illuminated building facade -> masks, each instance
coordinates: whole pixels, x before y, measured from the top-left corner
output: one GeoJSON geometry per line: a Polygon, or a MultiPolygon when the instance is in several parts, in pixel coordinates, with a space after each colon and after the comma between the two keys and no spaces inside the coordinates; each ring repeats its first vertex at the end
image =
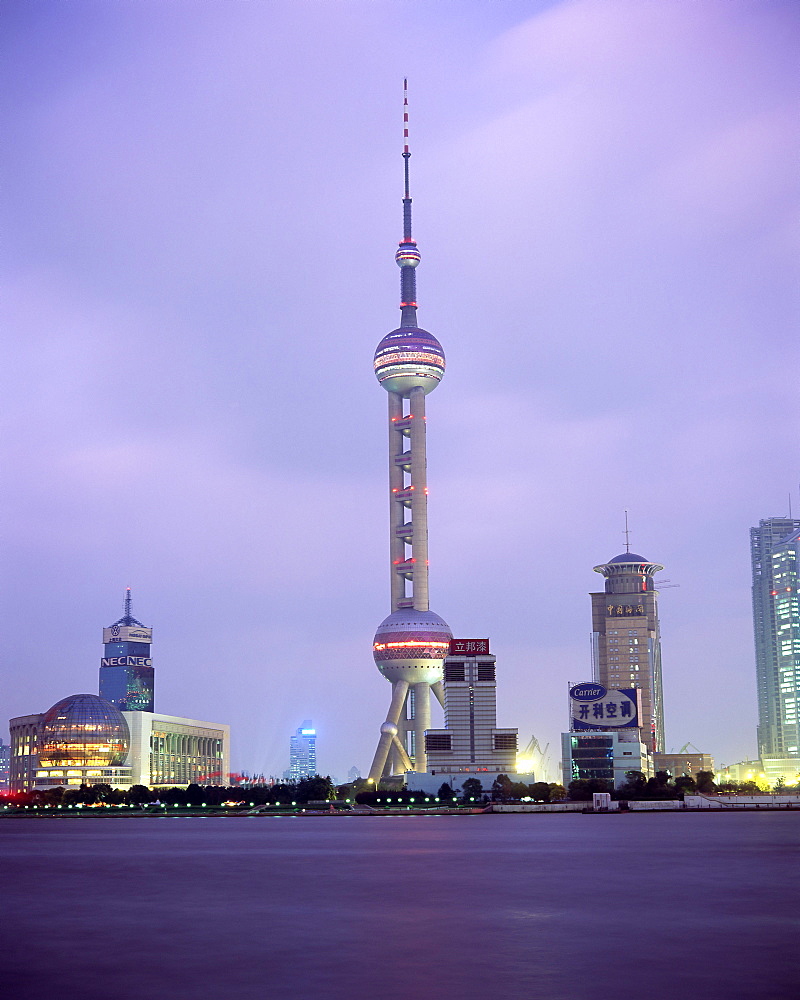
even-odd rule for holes
{"type": "Polygon", "coordinates": [[[604,780],[615,787],[625,783],[627,771],[638,771],[648,778],[653,775],[652,758],[647,746],[640,740],[638,729],[630,731],[618,730],[575,731],[562,734],[562,778],[565,789],[572,781],[595,778],[604,780]]]}
{"type": "Polygon", "coordinates": [[[127,762],[131,769],[131,782],[149,787],[187,785],[191,783],[228,785],[230,768],[230,726],[222,724],[139,711],[123,713],[130,732],[130,751],[127,762]]]}
{"type": "Polygon", "coordinates": [[[449,775],[469,775],[480,778],[485,788],[489,788],[498,774],[514,774],[517,769],[516,763],[518,736],[517,729],[498,729],[496,715],[496,657],[490,653],[488,639],[453,639],[450,645],[450,654],[444,662],[444,703],[445,725],[444,729],[429,729],[426,734],[426,748],[429,772],[449,781],[449,775]]]}
{"type": "Polygon", "coordinates": [[[131,590],[127,587],[124,603],[124,614],[118,621],[103,630],[104,653],[99,671],[99,688],[101,697],[112,703],[121,711],[139,711],[152,712],[154,708],[154,672],[151,656],[152,630],[133,617],[131,611],[131,590]]]}
{"type": "Polygon", "coordinates": [[[34,782],[35,789],[44,789],[53,787],[107,784],[113,787],[128,787],[131,782],[131,768],[125,765],[130,743],[128,726],[119,710],[106,700],[91,694],[77,694],[59,701],[41,717],[38,740],[38,758],[34,782]]]}
{"type": "Polygon", "coordinates": [[[660,630],[657,601],[657,592],[653,578],[663,567],[627,550],[593,569],[605,578],[605,592],[591,594],[592,614],[592,653],[593,679],[608,689],[637,688],[641,691],[641,718],[642,740],[652,754],[664,751],[664,722],[660,630]]]}
{"type": "Polygon", "coordinates": [[[316,746],[316,733],[311,720],[305,720],[290,739],[290,764],[288,776],[291,781],[297,782],[305,778],[314,777],[317,773],[316,746]]]}
{"type": "Polygon", "coordinates": [[[33,788],[38,762],[39,742],[42,714],[33,714],[10,719],[9,723],[11,752],[10,765],[10,787],[12,791],[28,791],[33,788]]]}
{"type": "Polygon", "coordinates": [[[752,594],[758,701],[758,748],[765,769],[780,775],[789,774],[788,783],[800,764],[800,729],[797,724],[800,704],[800,520],[788,518],[768,518],[760,521],[758,527],[751,528],[752,594]],[[767,767],[768,757],[776,759],[767,767]],[[784,760],[786,765],[778,765],[777,760],[784,760]]]}
{"type": "Polygon", "coordinates": [[[409,193],[408,92],[404,93],[404,157],[403,237],[395,256],[401,274],[401,325],[381,339],[374,356],[375,374],[388,395],[389,467],[389,531],[391,612],[378,627],[373,642],[373,657],[381,674],[392,684],[392,697],[369,774],[370,781],[410,770],[427,771],[425,732],[431,725],[431,691],[444,706],[443,669],[452,634],[446,622],[430,610],[428,580],[427,473],[425,398],[439,385],[445,370],[444,353],[436,337],[417,326],[416,269],[421,257],[412,235],[411,214],[412,201],[409,193]]]}

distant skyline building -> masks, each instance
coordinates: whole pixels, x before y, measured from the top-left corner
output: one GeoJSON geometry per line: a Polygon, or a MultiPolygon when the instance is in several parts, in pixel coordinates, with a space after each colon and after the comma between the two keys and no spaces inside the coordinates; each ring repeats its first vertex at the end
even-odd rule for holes
{"type": "MultiPolygon", "coordinates": [[[[800,730],[798,726],[798,709],[800,705],[800,561],[800,520],[784,517],[759,520],[759,525],[750,529],[752,576],[752,595],[758,704],[757,742],[760,758],[766,763],[766,758],[796,758],[800,756],[800,730]]],[[[781,768],[770,767],[770,772],[782,773],[781,768]]]]}
{"type": "Polygon", "coordinates": [[[6,744],[0,737],[0,791],[6,791],[10,789],[10,770],[11,748],[10,744],[6,744]]]}
{"type": "Polygon", "coordinates": [[[290,765],[287,777],[292,781],[297,782],[305,778],[313,777],[318,773],[316,753],[316,731],[313,727],[313,721],[307,718],[290,739],[290,765]]]}
{"type": "Polygon", "coordinates": [[[152,630],[133,617],[131,611],[132,600],[130,586],[125,591],[123,616],[111,626],[103,629],[104,652],[99,673],[99,690],[101,696],[122,711],[154,712],[154,672],[151,656],[152,630]]]}
{"type": "Polygon", "coordinates": [[[641,720],[642,740],[652,754],[664,752],[664,721],[660,629],[656,589],[653,577],[665,568],[629,550],[593,568],[606,579],[604,593],[590,593],[592,610],[592,657],[593,679],[609,689],[638,688],[641,692],[641,720]]]}
{"type": "Polygon", "coordinates": [[[417,326],[416,268],[421,258],[412,234],[409,176],[408,110],[407,87],[404,83],[404,163],[403,236],[395,256],[401,279],[401,325],[382,338],[374,357],[375,374],[388,395],[390,547],[391,614],[378,626],[373,643],[373,657],[380,672],[392,685],[392,698],[369,773],[369,781],[378,782],[381,777],[411,770],[426,772],[425,732],[431,725],[430,691],[444,706],[443,668],[452,634],[446,622],[430,610],[428,579],[427,477],[425,397],[441,382],[445,368],[445,355],[436,337],[417,326]]]}

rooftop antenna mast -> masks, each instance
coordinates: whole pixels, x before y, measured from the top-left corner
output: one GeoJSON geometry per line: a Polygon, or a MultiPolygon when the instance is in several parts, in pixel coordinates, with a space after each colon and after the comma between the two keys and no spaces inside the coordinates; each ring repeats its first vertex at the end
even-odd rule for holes
{"type": "Polygon", "coordinates": [[[126,589],[124,601],[124,617],[131,617],[132,600],[131,589],[132,588],[128,587],[126,589]]]}
{"type": "Polygon", "coordinates": [[[630,552],[629,536],[630,534],[628,523],[628,512],[627,508],[624,512],[625,526],[624,532],[625,536],[626,546],[626,552],[630,552]]]}

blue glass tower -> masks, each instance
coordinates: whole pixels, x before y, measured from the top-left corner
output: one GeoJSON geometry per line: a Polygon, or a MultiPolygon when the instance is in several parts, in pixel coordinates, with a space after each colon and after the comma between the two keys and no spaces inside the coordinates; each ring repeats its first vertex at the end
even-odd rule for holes
{"type": "Polygon", "coordinates": [[[124,602],[124,614],[118,621],[103,630],[104,653],[99,672],[99,693],[102,698],[114,705],[121,711],[154,712],[154,672],[151,656],[152,630],[131,615],[131,590],[127,587],[124,602]]]}

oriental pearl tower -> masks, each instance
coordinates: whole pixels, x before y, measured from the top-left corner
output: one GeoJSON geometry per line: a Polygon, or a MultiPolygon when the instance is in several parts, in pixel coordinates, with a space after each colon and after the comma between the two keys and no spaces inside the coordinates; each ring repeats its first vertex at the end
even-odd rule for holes
{"type": "Polygon", "coordinates": [[[426,772],[425,733],[430,727],[430,691],[443,704],[443,666],[452,634],[446,622],[430,610],[428,584],[428,553],[425,396],[439,385],[445,370],[444,351],[435,336],[417,326],[416,269],[421,257],[412,235],[409,165],[407,84],[404,80],[404,159],[403,238],[394,257],[401,270],[401,325],[381,339],[374,356],[375,374],[388,395],[391,614],[377,627],[372,652],[379,671],[392,685],[392,698],[368,778],[377,783],[381,777],[409,770],[426,772]]]}

